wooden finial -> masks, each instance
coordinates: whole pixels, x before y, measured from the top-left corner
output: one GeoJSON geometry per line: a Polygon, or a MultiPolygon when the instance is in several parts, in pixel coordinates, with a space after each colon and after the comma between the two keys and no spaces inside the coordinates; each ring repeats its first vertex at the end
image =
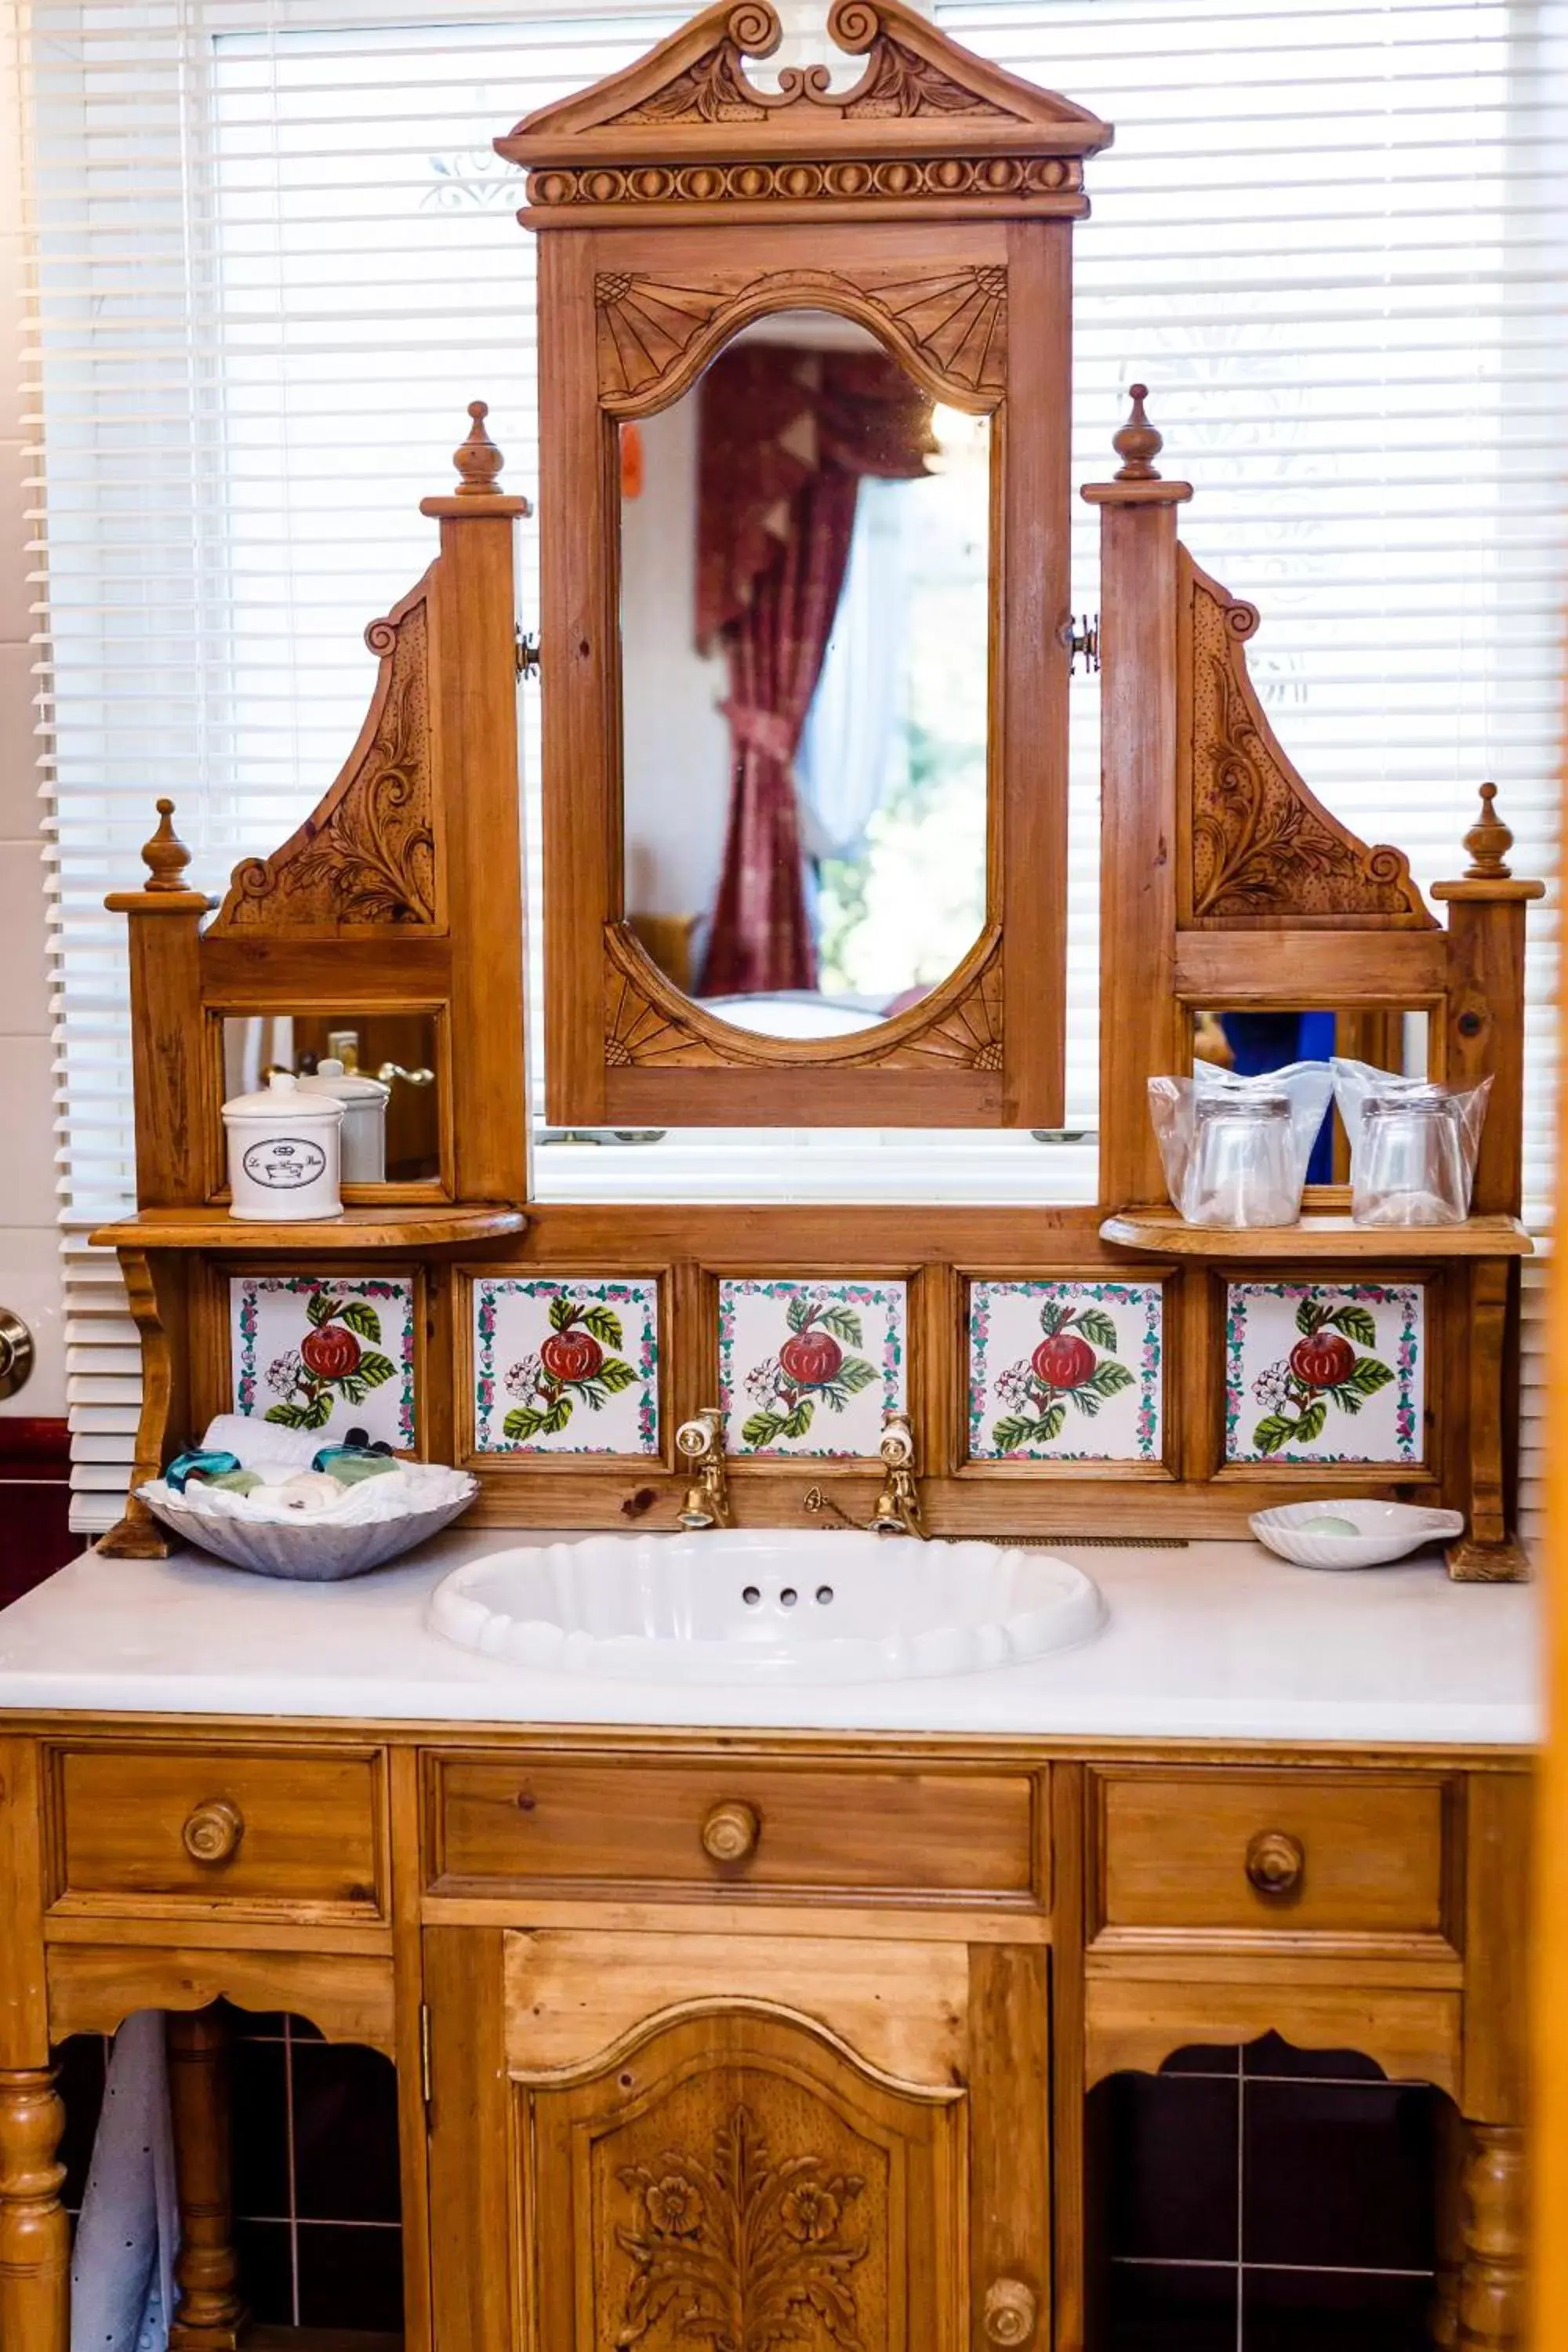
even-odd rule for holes
{"type": "Polygon", "coordinates": [[[143,887],[149,893],[184,892],[188,887],[182,877],[190,861],[190,852],[175,835],[171,821],[175,805],[171,798],[160,798],[156,803],[160,820],[156,832],[141,851],[150,877],[143,887]]]}
{"type": "Polygon", "coordinates": [[[1123,461],[1113,478],[1120,482],[1161,479],[1152,460],[1163,448],[1163,435],[1150,425],[1144,408],[1148,387],[1139,383],[1130,386],[1131,412],[1127,423],[1113,436],[1112,446],[1123,461]]]}
{"type": "Polygon", "coordinates": [[[454,463],[461,478],[458,495],[487,496],[499,490],[503,455],[488,435],[484,421],[489,414],[487,402],[477,400],[469,404],[470,429],[463,444],[454,452],[454,463]]]}
{"type": "Polygon", "coordinates": [[[1504,880],[1510,878],[1511,870],[1505,859],[1514,839],[1511,831],[1495,812],[1497,786],[1489,781],[1480,785],[1481,815],[1464,836],[1464,845],[1473,860],[1466,870],[1466,880],[1504,880]]]}

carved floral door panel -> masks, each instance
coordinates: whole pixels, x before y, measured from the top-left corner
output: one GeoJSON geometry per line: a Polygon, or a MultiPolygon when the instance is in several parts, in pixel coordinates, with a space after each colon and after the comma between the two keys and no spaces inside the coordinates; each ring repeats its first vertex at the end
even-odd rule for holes
{"type": "MultiPolygon", "coordinates": [[[[437,2221],[437,2340],[445,2352],[503,2351],[507,2278],[517,2282],[510,2339],[521,2352],[964,2352],[978,2343],[1030,2344],[1047,2305],[1046,1980],[1043,1951],[929,1940],[547,1929],[479,1937],[487,1954],[428,1971],[437,2084],[432,2183],[437,2221]],[[443,2214],[468,2242],[440,2242],[443,2214]],[[455,2283],[443,2315],[442,2268],[455,2283]]],[[[455,1963],[473,1930],[438,1937],[455,1963]]]]}

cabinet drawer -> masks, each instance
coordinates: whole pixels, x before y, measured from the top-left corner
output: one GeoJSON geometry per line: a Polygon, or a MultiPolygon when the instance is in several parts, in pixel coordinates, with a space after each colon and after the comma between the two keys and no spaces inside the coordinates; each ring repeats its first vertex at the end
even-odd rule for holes
{"type": "Polygon", "coordinates": [[[1449,1791],[1442,1780],[1295,1771],[1235,1773],[1220,1769],[1183,1773],[1104,1772],[1092,1777],[1098,1796],[1098,1930],[1131,1930],[1402,1936],[1441,1935],[1447,1914],[1449,1791]]]}
{"type": "Polygon", "coordinates": [[[59,1908],[122,1908],[126,1899],[283,1912],[300,1910],[367,1919],[383,1916],[382,1764],[378,1751],[291,1750],[270,1753],[219,1747],[157,1748],[96,1747],[58,1751],[55,1759],[55,1902],[59,1908]]]}
{"type": "Polygon", "coordinates": [[[964,1898],[979,1894],[1029,1902],[1043,1891],[1040,1844],[1043,1780],[1037,1774],[749,1762],[743,1758],[688,1764],[631,1757],[593,1761],[449,1756],[432,1759],[432,1884],[436,1892],[668,1890],[671,1892],[759,1890],[964,1898]]]}

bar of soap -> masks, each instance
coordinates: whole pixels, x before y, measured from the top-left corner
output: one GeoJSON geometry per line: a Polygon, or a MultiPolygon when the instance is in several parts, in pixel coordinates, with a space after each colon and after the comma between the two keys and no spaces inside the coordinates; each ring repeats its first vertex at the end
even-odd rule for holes
{"type": "Polygon", "coordinates": [[[1304,1534],[1335,1537],[1355,1537],[1363,1531],[1346,1517],[1326,1513],[1300,1523],[1296,1531],[1304,1534]]]}
{"type": "Polygon", "coordinates": [[[276,1500],[289,1511],[309,1514],[333,1508],[342,1499],[343,1490],[335,1479],[325,1474],[303,1471],[292,1476],[274,1490],[276,1500]]]}

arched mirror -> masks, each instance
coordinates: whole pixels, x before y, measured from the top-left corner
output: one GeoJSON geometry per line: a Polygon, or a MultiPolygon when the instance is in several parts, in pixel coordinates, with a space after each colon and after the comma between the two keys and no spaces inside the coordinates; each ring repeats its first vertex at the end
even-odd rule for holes
{"type": "Polygon", "coordinates": [[[1084,211],[1081,159],[1110,136],[1091,115],[968,54],[898,1],[840,0],[827,19],[838,66],[788,69],[766,89],[746,68],[779,45],[779,21],[766,5],[710,9],[623,75],[531,118],[498,146],[530,167],[528,224],[539,231],[547,1112],[560,1125],[1053,1126],[1061,1120],[1064,1012],[1071,220],[1084,211]]]}
{"type": "Polygon", "coordinates": [[[986,920],[992,418],[943,404],[864,325],[823,310],[769,313],[742,331],[670,407],[620,427],[620,645],[623,763],[623,891],[626,922],[666,980],[706,1012],[754,1034],[804,1040],[863,1034],[920,1003],[973,951],[986,920]]]}

